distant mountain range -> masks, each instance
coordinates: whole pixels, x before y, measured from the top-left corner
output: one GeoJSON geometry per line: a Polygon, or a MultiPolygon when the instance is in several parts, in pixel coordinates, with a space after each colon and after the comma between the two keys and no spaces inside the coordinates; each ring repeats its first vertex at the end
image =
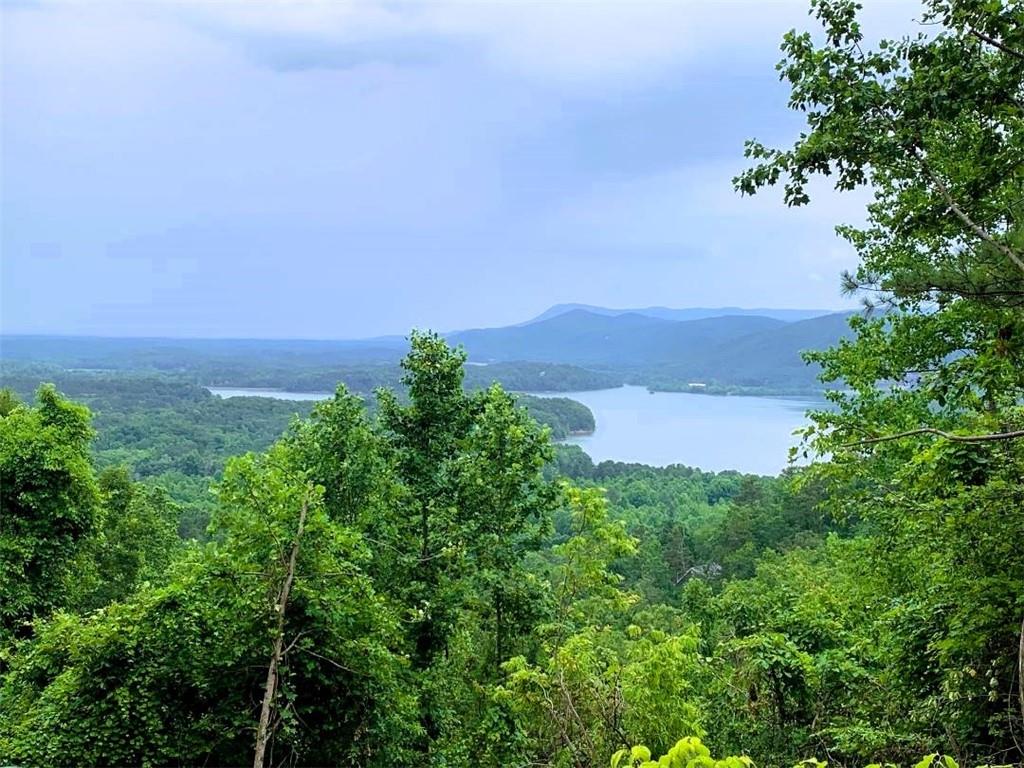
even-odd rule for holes
{"type": "Polygon", "coordinates": [[[523,325],[545,320],[577,310],[582,310],[596,315],[613,316],[633,314],[667,320],[680,321],[695,320],[726,316],[755,316],[766,317],[789,322],[798,321],[835,313],[837,310],[821,309],[779,309],[761,308],[749,309],[734,307],[706,308],[681,308],[677,309],[657,306],[633,309],[618,309],[575,303],[556,304],[523,325]]]}
{"type": "Polygon", "coordinates": [[[581,365],[642,366],[681,363],[721,343],[748,335],[772,330],[787,325],[782,320],[757,316],[726,316],[684,321],[666,320],[634,313],[603,315],[577,309],[526,325],[459,332],[449,336],[449,341],[464,345],[472,360],[483,362],[530,360],[545,362],[569,362],[581,365]]]}
{"type": "MultiPolygon", "coordinates": [[[[629,310],[562,303],[521,325],[446,333],[449,343],[464,345],[471,363],[489,365],[473,372],[474,381],[498,377],[511,388],[532,389],[542,381],[579,382],[584,386],[636,383],[657,389],[688,389],[692,383],[707,391],[739,391],[778,394],[820,392],[816,369],[803,363],[800,352],[831,347],[848,332],[849,312],[832,313],[825,310],[708,308],[671,309],[659,307],[629,310]]],[[[1,359],[87,369],[146,368],[167,371],[201,371],[205,381],[237,384],[237,371],[245,371],[244,382],[260,381],[259,386],[321,387],[332,386],[340,365],[351,378],[353,366],[394,366],[407,348],[407,340],[397,336],[352,341],[304,340],[120,338],[59,336],[3,336],[1,359]],[[307,374],[312,369],[323,375],[314,381],[307,374]]]]}
{"type": "Polygon", "coordinates": [[[816,367],[805,365],[800,352],[830,347],[848,333],[849,311],[840,313],[811,310],[740,310],[735,315],[730,308],[669,310],[660,308],[633,311],[558,305],[527,324],[508,327],[462,331],[447,335],[450,342],[464,345],[472,362],[490,363],[522,360],[567,363],[599,370],[622,372],[627,380],[663,389],[685,389],[692,383],[716,388],[798,392],[818,390],[816,367]]]}

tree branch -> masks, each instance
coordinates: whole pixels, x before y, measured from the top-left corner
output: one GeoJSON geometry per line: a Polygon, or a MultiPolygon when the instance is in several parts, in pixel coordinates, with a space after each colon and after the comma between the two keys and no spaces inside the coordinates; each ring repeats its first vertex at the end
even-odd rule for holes
{"type": "Polygon", "coordinates": [[[271,716],[274,712],[274,702],[278,684],[278,670],[284,650],[284,634],[285,616],[292,586],[294,582],[300,541],[303,534],[309,500],[307,495],[302,504],[297,530],[288,559],[286,575],[279,592],[275,607],[277,615],[277,624],[272,653],[268,668],[257,734],[253,768],[264,768],[266,748],[274,729],[271,725],[271,716]]]}
{"type": "Polygon", "coordinates": [[[1022,620],[1019,646],[1018,653],[1018,688],[1022,718],[1024,718],[1024,620],[1022,620]]]}
{"type": "Polygon", "coordinates": [[[975,235],[991,245],[1010,259],[1024,272],[1024,260],[1007,245],[997,240],[987,231],[973,220],[955,201],[946,185],[932,170],[930,166],[916,147],[911,150],[926,174],[937,189],[948,207],[975,235]]]}
{"type": "Polygon", "coordinates": [[[991,45],[1001,51],[1009,55],[1019,59],[1024,60],[1024,53],[1016,50],[1010,47],[998,40],[973,28],[969,30],[970,34],[991,45]]]}
{"type": "Polygon", "coordinates": [[[299,648],[300,652],[305,653],[328,663],[337,668],[355,675],[364,675],[367,674],[343,665],[332,659],[318,653],[307,648],[299,648]]]}
{"type": "Polygon", "coordinates": [[[916,435],[927,434],[935,435],[954,442],[971,443],[976,443],[1009,440],[1024,438],[1024,430],[1020,430],[978,435],[960,435],[929,427],[924,427],[890,435],[865,439],[840,445],[841,448],[856,447],[892,441],[916,435]]]}

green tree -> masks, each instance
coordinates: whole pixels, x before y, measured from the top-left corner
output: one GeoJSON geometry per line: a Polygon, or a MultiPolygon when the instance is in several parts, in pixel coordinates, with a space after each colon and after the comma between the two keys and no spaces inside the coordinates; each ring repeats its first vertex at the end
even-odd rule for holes
{"type": "Polygon", "coordinates": [[[178,535],[180,508],[172,502],[164,490],[133,482],[126,467],[107,468],[99,474],[97,482],[100,498],[100,510],[98,524],[79,561],[74,593],[82,595],[75,602],[78,609],[98,608],[125,597],[144,582],[160,580],[181,547],[182,542],[178,535]]]}
{"type": "Polygon", "coordinates": [[[465,543],[460,534],[455,483],[451,479],[459,446],[473,425],[475,402],[462,391],[464,352],[450,349],[440,335],[414,331],[409,354],[402,362],[409,403],[403,405],[392,391],[379,391],[379,419],[400,480],[407,492],[407,500],[399,514],[391,545],[401,553],[400,568],[395,575],[398,590],[415,615],[414,661],[419,668],[427,668],[444,649],[457,618],[459,599],[459,578],[465,554],[465,543]]]}
{"type": "Polygon", "coordinates": [[[538,603],[542,598],[533,588],[523,561],[528,552],[537,550],[550,530],[550,516],[559,500],[556,486],[544,478],[543,468],[553,457],[547,430],[539,427],[523,408],[516,407],[515,400],[495,384],[484,395],[479,414],[464,443],[457,467],[462,525],[469,548],[469,566],[477,593],[490,603],[485,619],[493,628],[493,665],[496,670],[509,657],[515,636],[529,633],[538,618],[538,603]]]}
{"type": "Polygon", "coordinates": [[[0,755],[17,763],[57,765],[110,764],[138,765],[201,764],[243,765],[276,763],[390,765],[411,764],[408,746],[416,734],[415,697],[408,692],[407,663],[392,649],[400,643],[397,618],[362,569],[370,556],[357,532],[332,520],[324,508],[321,488],[311,484],[287,442],[262,455],[247,455],[230,462],[219,490],[219,507],[213,523],[214,543],[190,550],[173,567],[165,585],[144,587],[128,597],[84,618],[63,614],[38,624],[36,637],[18,645],[0,687],[0,755]]]}
{"type": "Polygon", "coordinates": [[[481,687],[500,675],[500,663],[532,641],[532,630],[548,606],[542,582],[524,568],[524,557],[541,546],[550,528],[550,513],[559,501],[556,488],[543,472],[552,455],[548,434],[498,386],[468,396],[463,389],[464,352],[450,348],[437,334],[413,333],[409,355],[402,362],[408,401],[386,391],[379,394],[378,424],[399,489],[386,515],[369,530],[379,552],[378,581],[404,608],[409,621],[409,646],[419,685],[421,721],[426,738],[423,747],[439,764],[462,760],[487,698],[481,687]]]}
{"type": "Polygon", "coordinates": [[[399,493],[385,449],[367,417],[364,400],[339,385],[333,397],[317,404],[308,419],[298,420],[293,424],[287,438],[311,481],[324,488],[324,507],[333,520],[366,532],[383,523],[398,500],[399,493]]]}
{"type": "Polygon", "coordinates": [[[889,579],[881,594],[892,610],[888,625],[893,651],[887,660],[888,695],[902,707],[901,725],[921,739],[945,739],[965,759],[1021,754],[1012,734],[1021,730],[1024,696],[1017,673],[1024,607],[1019,586],[1024,580],[1024,555],[1006,544],[1024,536],[1021,439],[1024,435],[1024,240],[1019,221],[1024,190],[1024,11],[1017,3],[934,0],[925,3],[926,34],[867,47],[853,2],[814,0],[811,10],[825,29],[820,44],[807,32],[786,35],[780,73],[791,86],[791,106],[805,114],[808,126],[791,149],[771,149],[752,141],[746,151],[757,163],[735,180],[745,194],[783,182],[788,205],[808,203],[808,183],[813,175],[831,175],[840,191],[869,184],[873,195],[866,226],[838,228],[859,254],[859,266],[843,283],[886,311],[852,321],[857,337],[808,358],[821,363],[835,409],[815,412],[805,448],[830,459],[808,475],[824,479],[835,517],[863,520],[885,543],[874,559],[889,579]]]}
{"type": "Polygon", "coordinates": [[[4,417],[10,414],[16,408],[22,404],[16,393],[8,387],[0,388],[0,417],[4,417]]]}
{"type": "Polygon", "coordinates": [[[551,586],[553,621],[537,628],[541,646],[535,663],[523,656],[514,657],[505,664],[507,679],[495,690],[494,703],[509,715],[520,738],[509,737],[513,743],[523,742],[524,759],[584,767],[604,760],[621,737],[624,712],[621,682],[624,662],[621,633],[611,631],[607,625],[621,620],[625,611],[637,601],[636,596],[621,589],[622,577],[611,570],[613,562],[636,553],[636,542],[626,534],[623,524],[608,519],[607,505],[600,491],[578,489],[563,483],[563,497],[570,514],[571,533],[568,539],[552,548],[544,573],[551,586]]]}
{"type": "Polygon", "coordinates": [[[26,622],[64,605],[71,568],[97,521],[99,497],[88,450],[93,435],[88,408],[64,400],[51,385],[39,388],[36,407],[16,406],[0,417],[0,634],[23,633],[26,622]]]}

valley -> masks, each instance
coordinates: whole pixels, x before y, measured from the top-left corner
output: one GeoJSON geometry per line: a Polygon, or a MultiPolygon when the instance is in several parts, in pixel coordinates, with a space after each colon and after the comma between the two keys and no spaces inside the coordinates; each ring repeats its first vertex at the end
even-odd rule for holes
{"type": "Polygon", "coordinates": [[[627,0],[500,2],[0,0],[0,112],[0,768],[348,768],[1007,768],[1024,766],[1024,6],[1004,0],[802,0],[627,0]]]}

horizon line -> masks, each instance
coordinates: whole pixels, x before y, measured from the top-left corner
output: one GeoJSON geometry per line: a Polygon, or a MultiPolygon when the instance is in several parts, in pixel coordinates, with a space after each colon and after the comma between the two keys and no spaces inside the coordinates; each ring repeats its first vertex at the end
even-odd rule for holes
{"type": "MultiPolygon", "coordinates": [[[[392,342],[398,340],[406,340],[414,330],[433,330],[426,326],[413,326],[408,331],[400,333],[388,333],[362,337],[251,336],[243,335],[185,335],[139,334],[79,333],[63,331],[8,331],[0,328],[0,338],[19,338],[108,339],[170,341],[252,341],[353,343],[392,342]]],[[[528,320],[506,325],[467,327],[444,331],[436,331],[439,335],[444,336],[468,331],[507,328],[527,325],[537,321],[540,317],[553,309],[561,307],[573,306],[585,311],[589,308],[627,313],[658,309],[674,311],[697,310],[709,311],[713,310],[774,311],[821,312],[822,316],[856,311],[856,308],[769,307],[765,306],[755,307],[730,306],[720,307],[673,307],[662,305],[650,305],[642,307],[612,307],[574,302],[563,302],[553,305],[528,320]]],[[[731,315],[725,314],[717,317],[726,317],[731,315]]]]}

